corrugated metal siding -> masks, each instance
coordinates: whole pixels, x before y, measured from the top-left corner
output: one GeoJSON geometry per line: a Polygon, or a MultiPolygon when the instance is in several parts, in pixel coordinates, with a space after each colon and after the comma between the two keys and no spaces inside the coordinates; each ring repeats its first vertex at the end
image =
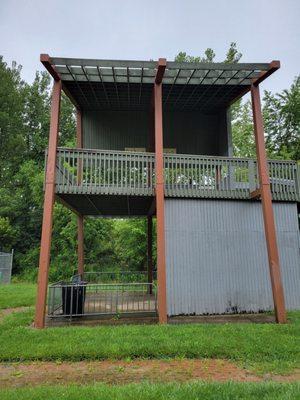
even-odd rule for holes
{"type": "MultiPolygon", "coordinates": [[[[249,202],[210,200],[180,200],[166,199],[165,204],[167,272],[167,291],[168,315],[219,313],[268,310],[273,309],[272,295],[270,283],[267,254],[262,215],[261,204],[257,202],[249,202]]],[[[296,204],[290,203],[275,203],[274,207],[287,309],[294,309],[300,308],[300,264],[299,235],[296,204]]]]}
{"type": "MultiPolygon", "coordinates": [[[[150,131],[152,127],[150,112],[140,111],[85,111],[83,114],[83,139],[85,148],[90,149],[125,150],[126,147],[139,148],[149,148],[150,144],[150,131]]],[[[177,153],[188,154],[224,155],[228,153],[227,126],[223,113],[213,115],[205,115],[198,112],[172,112],[166,111],[163,116],[164,130],[164,148],[177,148],[177,153]]]]}
{"type": "Polygon", "coordinates": [[[150,113],[139,111],[133,111],[129,112],[125,111],[85,111],[83,114],[83,135],[84,147],[90,149],[117,150],[125,150],[126,147],[139,148],[146,148],[149,146],[150,130],[150,113]]]}

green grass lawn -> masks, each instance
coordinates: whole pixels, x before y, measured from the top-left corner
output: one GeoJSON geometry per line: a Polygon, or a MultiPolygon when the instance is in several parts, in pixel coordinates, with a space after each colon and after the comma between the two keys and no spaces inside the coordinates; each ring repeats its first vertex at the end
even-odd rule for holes
{"type": "Polygon", "coordinates": [[[198,399],[213,400],[223,399],[234,400],[295,400],[300,399],[300,383],[291,384],[259,383],[234,383],[230,382],[225,384],[197,382],[198,383],[178,384],[135,384],[120,386],[111,386],[100,384],[81,386],[70,385],[66,386],[42,387],[8,390],[1,391],[1,400],[11,400],[15,399],[22,400],[64,399],[81,400],[89,399],[90,400],[134,400],[164,400],[168,399],[177,400],[194,400],[198,399]]]}
{"type": "Polygon", "coordinates": [[[17,283],[19,284],[0,285],[0,309],[11,308],[23,306],[29,306],[34,305],[36,297],[36,284],[26,283],[17,283]]]}
{"type": "Polygon", "coordinates": [[[300,367],[300,312],[289,313],[290,323],[285,325],[267,324],[203,324],[181,325],[136,325],[83,327],[60,327],[37,330],[30,327],[33,316],[33,309],[24,312],[16,313],[6,316],[0,325],[0,361],[49,360],[79,360],[151,358],[218,358],[232,360],[247,368],[253,368],[258,372],[271,372],[284,373],[300,367]]]}
{"type": "MultiPolygon", "coordinates": [[[[215,358],[231,360],[245,367],[262,373],[267,372],[286,373],[300,367],[300,311],[289,313],[289,323],[285,325],[269,324],[244,324],[246,323],[168,325],[164,326],[154,325],[143,325],[60,327],[37,330],[31,327],[34,311],[31,307],[28,311],[14,313],[3,317],[0,321],[0,361],[62,360],[66,361],[111,359],[158,358],[215,358]]],[[[0,287],[0,308],[28,306],[34,304],[36,286],[32,284],[13,284],[0,287]]]]}
{"type": "MultiPolygon", "coordinates": [[[[289,325],[265,324],[204,324],[182,325],[144,325],[60,327],[37,330],[31,327],[34,311],[32,307],[27,310],[6,315],[0,321],[0,362],[15,361],[22,362],[39,360],[68,361],[114,359],[130,360],[137,358],[171,358],[214,358],[230,360],[257,373],[288,373],[300,367],[300,312],[289,312],[289,325]]],[[[216,400],[220,399],[241,400],[261,399],[266,400],[289,400],[300,399],[300,383],[276,383],[272,382],[248,383],[229,382],[223,383],[198,381],[184,384],[154,384],[144,383],[111,386],[99,383],[92,385],[69,385],[29,387],[0,390],[1,400],[37,400],[62,398],[76,400],[87,399],[111,399],[120,400],[131,399],[152,400],[169,399],[176,400],[197,399],[216,400]]],[[[35,301],[36,284],[13,284],[0,287],[0,309],[23,306],[32,306],[35,301]]]]}

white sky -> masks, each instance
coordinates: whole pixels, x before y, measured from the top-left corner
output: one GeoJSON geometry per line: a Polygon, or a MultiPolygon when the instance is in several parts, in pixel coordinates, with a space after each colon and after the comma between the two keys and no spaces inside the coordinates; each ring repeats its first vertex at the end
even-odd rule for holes
{"type": "Polygon", "coordinates": [[[231,41],[236,41],[239,49],[243,54],[242,62],[268,62],[274,59],[280,59],[282,67],[262,84],[263,89],[278,91],[288,87],[300,70],[300,0],[159,0],[144,1],[136,0],[0,0],[0,52],[9,65],[13,59],[23,65],[23,78],[30,82],[34,77],[35,71],[44,69],[39,62],[39,53],[46,53],[53,56],[88,58],[129,59],[147,60],[162,57],[172,60],[179,51],[184,51],[191,55],[202,55],[207,46],[213,48],[217,55],[216,61],[222,61],[231,41]]]}

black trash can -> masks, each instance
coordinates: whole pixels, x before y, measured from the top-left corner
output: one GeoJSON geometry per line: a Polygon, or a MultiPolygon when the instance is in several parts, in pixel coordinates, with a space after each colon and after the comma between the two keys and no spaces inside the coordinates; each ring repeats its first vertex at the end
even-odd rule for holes
{"type": "Polygon", "coordinates": [[[86,289],[86,282],[81,282],[77,284],[69,284],[62,287],[62,300],[63,316],[78,316],[84,314],[84,308],[86,289]]]}

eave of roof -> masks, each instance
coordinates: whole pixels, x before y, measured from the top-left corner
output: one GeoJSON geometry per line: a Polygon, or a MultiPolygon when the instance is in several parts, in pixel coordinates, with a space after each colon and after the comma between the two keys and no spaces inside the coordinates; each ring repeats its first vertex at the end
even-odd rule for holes
{"type": "MultiPolygon", "coordinates": [[[[148,106],[149,88],[151,93],[157,71],[157,62],[151,61],[105,60],[51,57],[47,55],[41,55],[41,60],[46,68],[56,80],[61,79],[65,91],[73,101],[76,106],[81,108],[112,109],[143,109],[148,106]]],[[[270,63],[203,63],[173,62],[166,62],[166,67],[162,80],[164,91],[164,106],[175,107],[182,109],[196,109],[201,108],[205,111],[212,110],[218,102],[220,108],[227,106],[237,98],[248,92],[253,82],[259,82],[279,68],[280,64],[277,60],[270,63]],[[212,102],[212,98],[216,99],[216,96],[224,98],[223,102],[218,101],[212,102]]]]}

